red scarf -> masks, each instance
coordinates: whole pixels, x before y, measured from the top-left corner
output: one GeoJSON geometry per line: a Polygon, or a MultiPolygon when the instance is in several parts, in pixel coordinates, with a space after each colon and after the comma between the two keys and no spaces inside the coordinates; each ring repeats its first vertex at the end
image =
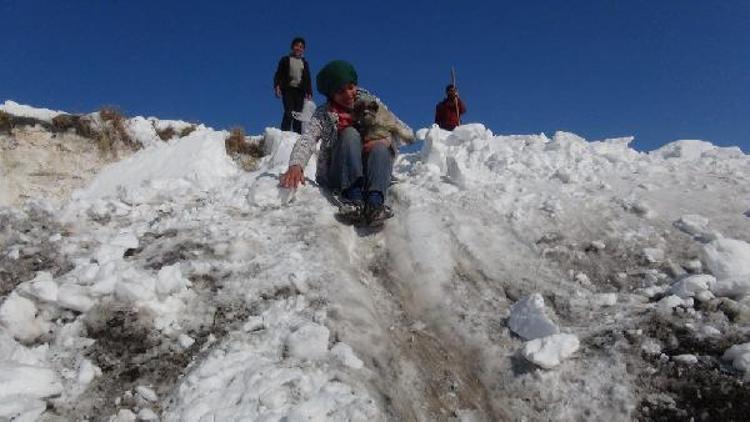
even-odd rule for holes
{"type": "Polygon", "coordinates": [[[331,102],[328,109],[338,115],[338,123],[337,127],[339,133],[353,124],[353,118],[351,114],[349,109],[334,102],[331,102]]]}

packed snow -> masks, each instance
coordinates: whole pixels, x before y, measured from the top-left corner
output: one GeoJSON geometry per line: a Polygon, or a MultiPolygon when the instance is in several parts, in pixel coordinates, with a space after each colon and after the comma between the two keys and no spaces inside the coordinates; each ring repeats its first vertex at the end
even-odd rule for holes
{"type": "Polygon", "coordinates": [[[37,108],[17,103],[11,100],[7,100],[2,104],[0,104],[0,111],[20,117],[28,117],[38,119],[44,121],[51,122],[53,118],[61,114],[64,114],[64,112],[41,108],[37,108]]]}
{"type": "MultiPolygon", "coordinates": [[[[183,138],[157,142],[156,129],[180,124],[135,117],[126,126],[145,148],[103,168],[60,205],[40,197],[21,206],[1,208],[3,284],[10,286],[0,306],[0,418],[22,420],[83,419],[195,421],[218,420],[357,421],[390,420],[626,420],[695,411],[695,393],[671,382],[686,377],[693,384],[746,397],[750,368],[750,228],[745,214],[750,207],[750,159],[737,148],[720,148],[703,141],[678,141],[646,154],[629,148],[632,137],[591,142],[571,133],[501,136],[480,124],[466,124],[449,133],[435,126],[417,131],[424,148],[398,156],[389,201],[396,213],[381,232],[371,233],[338,223],[323,191],[311,180],[293,192],[277,186],[297,135],[269,127],[261,137],[265,154],[255,171],[243,171],[228,157],[223,143],[227,133],[200,126],[183,138]],[[22,265],[43,252],[45,260],[28,270],[22,265]]],[[[719,400],[704,409],[710,416],[730,417],[742,409],[719,400]]],[[[2,110],[49,118],[55,111],[26,109],[8,101],[2,110]]],[[[315,175],[313,158],[304,174],[315,175]]]]}

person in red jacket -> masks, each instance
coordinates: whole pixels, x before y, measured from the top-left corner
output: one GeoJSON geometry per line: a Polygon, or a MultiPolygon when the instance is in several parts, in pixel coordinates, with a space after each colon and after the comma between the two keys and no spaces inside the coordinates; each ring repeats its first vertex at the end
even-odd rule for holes
{"type": "Polygon", "coordinates": [[[466,107],[462,100],[460,99],[456,88],[453,84],[449,84],[446,88],[446,98],[436,105],[435,123],[445,130],[452,130],[461,123],[460,116],[466,112],[466,107]]]}

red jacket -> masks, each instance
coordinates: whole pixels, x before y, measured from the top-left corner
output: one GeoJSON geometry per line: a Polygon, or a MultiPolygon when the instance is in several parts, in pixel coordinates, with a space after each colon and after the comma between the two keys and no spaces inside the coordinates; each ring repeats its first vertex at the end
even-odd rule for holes
{"type": "Polygon", "coordinates": [[[435,122],[440,127],[447,130],[453,130],[460,122],[460,115],[463,115],[466,111],[465,105],[460,98],[457,98],[458,108],[458,115],[457,111],[456,103],[447,98],[436,105],[435,122]]]}

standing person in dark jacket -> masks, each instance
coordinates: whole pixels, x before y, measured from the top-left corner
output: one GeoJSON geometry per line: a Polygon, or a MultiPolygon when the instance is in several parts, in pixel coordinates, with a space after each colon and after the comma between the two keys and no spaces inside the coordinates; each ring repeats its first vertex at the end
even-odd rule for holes
{"type": "Polygon", "coordinates": [[[300,112],[303,108],[305,98],[312,98],[312,87],[310,75],[309,66],[306,60],[303,56],[305,49],[305,39],[298,37],[292,41],[290,54],[281,58],[274,76],[274,85],[275,95],[282,98],[284,112],[281,125],[281,129],[287,131],[292,130],[301,134],[301,122],[293,118],[292,112],[300,112]]]}
{"type": "Polygon", "coordinates": [[[446,98],[436,105],[435,122],[440,127],[447,130],[452,130],[460,124],[460,116],[466,112],[466,106],[460,98],[456,88],[453,84],[449,84],[446,88],[446,98]]]}

